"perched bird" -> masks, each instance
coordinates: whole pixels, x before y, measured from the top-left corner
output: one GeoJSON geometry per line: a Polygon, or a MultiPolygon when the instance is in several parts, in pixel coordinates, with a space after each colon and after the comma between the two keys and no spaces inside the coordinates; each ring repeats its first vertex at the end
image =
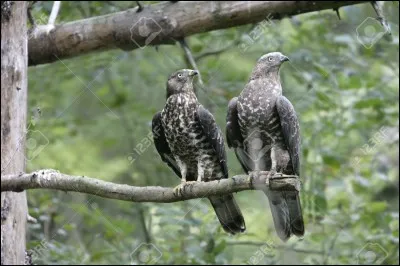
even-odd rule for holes
{"type": "MultiPolygon", "coordinates": [[[[199,73],[193,70],[183,69],[169,76],[167,83],[167,98],[165,106],[163,110],[155,114],[152,121],[152,128],[155,146],[162,159],[181,179],[181,184],[175,190],[179,195],[187,182],[196,182],[216,180],[224,178],[228,178],[228,173],[223,135],[217,125],[212,114],[199,103],[194,92],[193,83],[193,77],[199,73]]],[[[241,212],[232,194],[221,196],[210,196],[209,199],[224,230],[229,233],[233,234],[245,231],[245,223],[241,212]]]]}
{"type": "MultiPolygon", "coordinates": [[[[288,99],[282,95],[282,88],[279,75],[279,70],[282,63],[290,59],[277,51],[262,56],[257,63],[246,86],[239,96],[232,99],[229,103],[228,108],[226,133],[228,146],[234,149],[236,156],[245,172],[269,171],[269,177],[272,178],[276,172],[300,176],[300,138],[299,123],[294,108],[288,99]]],[[[298,191],[272,191],[265,187],[264,191],[269,200],[275,228],[279,237],[285,242],[293,234],[299,236],[304,235],[304,224],[298,191]]]]}

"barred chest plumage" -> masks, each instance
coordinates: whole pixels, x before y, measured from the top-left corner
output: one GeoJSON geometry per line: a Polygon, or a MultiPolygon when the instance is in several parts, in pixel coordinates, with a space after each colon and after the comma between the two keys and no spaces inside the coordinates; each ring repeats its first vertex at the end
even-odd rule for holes
{"type": "Polygon", "coordinates": [[[249,82],[238,98],[238,115],[241,132],[244,139],[253,138],[261,138],[264,144],[281,143],[283,142],[283,137],[279,117],[276,108],[276,99],[283,94],[279,83],[274,83],[266,79],[259,79],[249,82]],[[263,89],[265,88],[273,88],[271,89],[263,89]]]}
{"type": "Polygon", "coordinates": [[[195,95],[191,93],[179,93],[169,97],[162,112],[162,123],[165,131],[165,135],[170,148],[175,157],[184,163],[188,166],[188,181],[197,178],[197,168],[200,159],[203,163],[204,167],[209,170],[204,172],[204,181],[208,179],[221,178],[222,176],[219,164],[211,145],[211,144],[206,141],[206,137],[203,133],[201,126],[196,116],[197,109],[199,104],[195,95]]]}
{"type": "Polygon", "coordinates": [[[199,126],[195,122],[195,115],[198,105],[196,97],[188,93],[181,93],[170,96],[167,101],[162,113],[162,122],[165,129],[165,134],[168,142],[173,153],[180,156],[185,156],[194,155],[196,145],[196,137],[201,138],[200,134],[201,132],[199,126]]]}

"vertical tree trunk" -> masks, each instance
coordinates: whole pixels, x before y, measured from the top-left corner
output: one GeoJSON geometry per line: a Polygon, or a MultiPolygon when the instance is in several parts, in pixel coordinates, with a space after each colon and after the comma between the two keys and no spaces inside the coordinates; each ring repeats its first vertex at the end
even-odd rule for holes
{"type": "MultiPolygon", "coordinates": [[[[1,174],[16,174],[25,170],[25,136],[27,104],[27,27],[26,23],[27,17],[27,1],[2,1],[1,4],[1,174]]],[[[25,258],[26,240],[27,201],[25,192],[17,193],[6,192],[1,194],[1,264],[24,264],[25,258]]]]}

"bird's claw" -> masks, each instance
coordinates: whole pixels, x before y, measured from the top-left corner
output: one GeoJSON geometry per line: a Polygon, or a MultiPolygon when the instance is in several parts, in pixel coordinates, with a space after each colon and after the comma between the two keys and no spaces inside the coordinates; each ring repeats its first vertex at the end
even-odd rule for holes
{"type": "Polygon", "coordinates": [[[174,188],[174,192],[173,192],[175,196],[179,196],[178,197],[182,195],[183,185],[184,184],[180,184],[174,188]]]}
{"type": "Polygon", "coordinates": [[[183,182],[174,188],[174,195],[180,197],[182,197],[186,186],[194,183],[197,183],[197,181],[185,181],[187,182],[183,182]]]}
{"type": "Polygon", "coordinates": [[[251,171],[249,174],[250,178],[253,179],[259,176],[260,175],[260,171],[251,171]]]}
{"type": "Polygon", "coordinates": [[[269,180],[274,178],[277,173],[277,171],[275,170],[270,170],[267,175],[266,183],[269,184],[269,180]]]}

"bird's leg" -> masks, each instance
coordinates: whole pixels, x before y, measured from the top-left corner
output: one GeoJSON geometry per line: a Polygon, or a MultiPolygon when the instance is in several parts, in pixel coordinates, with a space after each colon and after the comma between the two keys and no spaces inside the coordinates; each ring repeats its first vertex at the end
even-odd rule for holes
{"type": "Polygon", "coordinates": [[[197,182],[202,182],[202,181],[204,178],[204,173],[205,171],[203,161],[200,155],[200,158],[198,160],[198,171],[197,182]]]}
{"type": "Polygon", "coordinates": [[[273,146],[272,146],[270,154],[271,154],[271,168],[267,176],[267,181],[265,182],[268,182],[268,180],[273,178],[276,175],[277,171],[277,163],[276,152],[276,148],[273,146]]]}
{"type": "Polygon", "coordinates": [[[182,196],[186,185],[190,184],[191,183],[196,183],[196,181],[188,181],[186,180],[187,174],[187,167],[186,163],[182,162],[179,158],[176,157],[175,159],[181,172],[181,184],[180,184],[174,188],[174,194],[178,196],[182,196]]]}
{"type": "Polygon", "coordinates": [[[253,159],[253,170],[249,172],[249,175],[251,179],[254,179],[261,175],[261,169],[264,169],[259,167],[262,165],[260,163],[261,159],[257,161],[254,161],[253,159]]]}
{"type": "Polygon", "coordinates": [[[184,189],[185,184],[187,183],[186,179],[187,171],[187,165],[180,160],[180,159],[176,157],[177,158],[175,158],[181,173],[181,184],[180,184],[174,188],[174,194],[178,196],[182,196],[182,193],[184,189]]]}

